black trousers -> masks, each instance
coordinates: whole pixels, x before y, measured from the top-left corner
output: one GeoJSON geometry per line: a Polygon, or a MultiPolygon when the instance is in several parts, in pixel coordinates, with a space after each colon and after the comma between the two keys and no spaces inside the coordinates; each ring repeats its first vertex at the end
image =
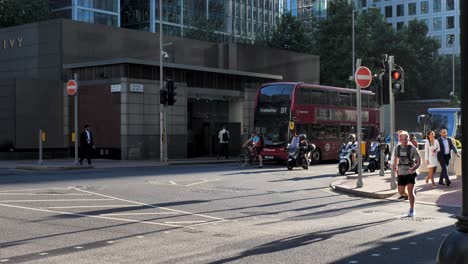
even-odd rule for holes
{"type": "Polygon", "coordinates": [[[229,144],[227,143],[220,143],[219,151],[219,155],[220,157],[225,156],[226,159],[230,158],[229,157],[229,144]]]}
{"type": "Polygon", "coordinates": [[[444,178],[445,179],[445,183],[451,183],[448,176],[448,166],[450,162],[451,157],[450,155],[446,155],[444,154],[443,158],[439,158],[438,160],[442,169],[440,174],[439,183],[443,183],[444,178]]]}
{"type": "Polygon", "coordinates": [[[92,153],[93,149],[91,145],[85,145],[81,147],[80,164],[82,163],[85,158],[86,158],[89,165],[91,165],[91,161],[92,153]]]}

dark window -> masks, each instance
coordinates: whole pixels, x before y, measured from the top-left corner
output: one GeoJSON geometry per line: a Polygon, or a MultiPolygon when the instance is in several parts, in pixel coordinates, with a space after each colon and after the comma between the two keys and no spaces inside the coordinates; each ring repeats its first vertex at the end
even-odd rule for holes
{"type": "Polygon", "coordinates": [[[399,31],[403,29],[404,27],[404,22],[397,22],[396,25],[397,31],[399,31]]]}
{"type": "Polygon", "coordinates": [[[393,8],[392,10],[392,6],[386,6],[385,9],[385,17],[388,18],[392,17],[393,13],[392,15],[393,8]]]}
{"type": "Polygon", "coordinates": [[[398,17],[403,16],[404,16],[404,6],[402,3],[401,5],[397,5],[396,7],[397,11],[397,15],[398,17]]]}
{"type": "Polygon", "coordinates": [[[416,15],[416,3],[409,3],[408,6],[408,15],[416,15]]]}
{"type": "Polygon", "coordinates": [[[446,0],[446,10],[449,11],[454,10],[454,5],[455,7],[454,3],[454,0],[446,0]]]}
{"type": "Polygon", "coordinates": [[[448,15],[447,19],[446,23],[447,21],[446,28],[449,29],[453,29],[454,27],[454,16],[449,16],[448,15]]]}

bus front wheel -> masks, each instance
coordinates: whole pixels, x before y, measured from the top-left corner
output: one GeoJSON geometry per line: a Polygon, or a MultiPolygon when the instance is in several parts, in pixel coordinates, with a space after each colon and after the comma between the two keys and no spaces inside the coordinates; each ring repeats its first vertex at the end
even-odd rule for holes
{"type": "Polygon", "coordinates": [[[311,161],[313,164],[317,164],[320,163],[321,159],[321,153],[319,148],[318,148],[314,150],[311,155],[311,161]]]}

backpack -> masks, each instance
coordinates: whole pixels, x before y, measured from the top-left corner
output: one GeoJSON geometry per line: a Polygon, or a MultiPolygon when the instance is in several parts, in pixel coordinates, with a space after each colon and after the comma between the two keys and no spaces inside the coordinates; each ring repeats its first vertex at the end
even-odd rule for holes
{"type": "Polygon", "coordinates": [[[402,145],[398,145],[397,147],[396,154],[400,161],[399,160],[399,165],[403,165],[412,166],[414,165],[414,163],[413,159],[410,158],[411,154],[411,148],[414,146],[409,145],[406,147],[406,151],[407,155],[405,156],[401,156],[401,151],[403,147],[402,145]]]}
{"type": "Polygon", "coordinates": [[[229,141],[229,135],[228,131],[225,131],[222,135],[222,141],[226,142],[229,141]]]}
{"type": "Polygon", "coordinates": [[[262,135],[257,136],[259,137],[259,147],[264,147],[264,139],[262,135]]]}

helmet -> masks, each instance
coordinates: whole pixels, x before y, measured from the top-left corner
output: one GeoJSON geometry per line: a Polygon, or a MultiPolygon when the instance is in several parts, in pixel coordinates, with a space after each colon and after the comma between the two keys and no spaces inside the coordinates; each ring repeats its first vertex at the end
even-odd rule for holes
{"type": "Polygon", "coordinates": [[[306,139],[306,135],[304,134],[300,134],[299,137],[300,140],[302,140],[306,139]]]}
{"type": "Polygon", "coordinates": [[[356,139],[356,136],[354,134],[350,134],[348,137],[348,140],[353,141],[357,140],[356,139]]]}

